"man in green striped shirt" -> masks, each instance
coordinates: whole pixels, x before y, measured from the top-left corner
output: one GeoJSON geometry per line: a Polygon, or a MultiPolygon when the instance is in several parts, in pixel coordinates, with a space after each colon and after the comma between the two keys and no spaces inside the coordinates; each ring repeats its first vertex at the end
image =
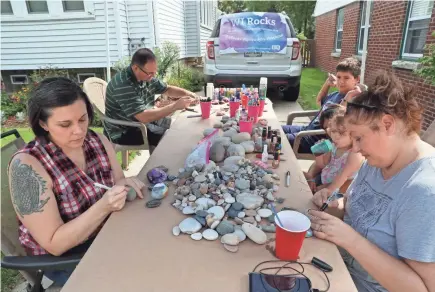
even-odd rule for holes
{"type": "MultiPolygon", "coordinates": [[[[156,146],[166,130],[169,128],[171,120],[169,116],[177,110],[181,110],[187,107],[198,98],[195,94],[184,89],[168,85],[154,77],[157,73],[157,65],[156,58],[151,50],[144,48],[136,51],[132,58],[130,66],[116,74],[107,86],[105,105],[107,117],[118,120],[141,122],[147,125],[147,137],[150,146],[156,146]],[[154,95],[164,93],[177,101],[161,108],[154,108],[155,100],[154,95]]],[[[142,134],[139,128],[105,123],[105,135],[114,143],[124,145],[139,145],[143,144],[143,139],[142,134]]]]}

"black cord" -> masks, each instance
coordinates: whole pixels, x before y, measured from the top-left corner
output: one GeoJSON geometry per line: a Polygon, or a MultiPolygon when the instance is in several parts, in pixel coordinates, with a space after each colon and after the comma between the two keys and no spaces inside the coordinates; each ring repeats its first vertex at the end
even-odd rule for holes
{"type": "MultiPolygon", "coordinates": [[[[263,264],[272,263],[279,263],[277,262],[285,263],[284,265],[280,266],[265,268],[259,270],[258,273],[265,276],[271,276],[269,275],[284,277],[288,277],[301,276],[307,280],[309,287],[310,291],[321,292],[325,292],[329,291],[330,287],[330,282],[328,277],[326,273],[321,269],[311,263],[303,263],[295,261],[268,260],[270,261],[264,261],[256,265],[252,272],[256,272],[257,268],[263,264]],[[327,282],[327,286],[326,290],[313,289],[312,284],[309,278],[304,274],[305,270],[303,265],[310,265],[315,267],[323,273],[325,277],[327,282]],[[284,269],[288,269],[292,270],[296,272],[296,274],[282,274],[278,275],[279,272],[284,269]],[[296,264],[301,267],[302,271],[299,271],[292,267],[288,266],[292,264],[296,264]],[[275,274],[269,274],[263,272],[265,271],[274,270],[278,269],[275,274]]],[[[273,287],[279,291],[277,292],[284,292],[279,289],[275,281],[276,277],[273,277],[273,283],[275,287],[273,287]]],[[[261,277],[262,284],[264,289],[266,289],[264,282],[263,277],[261,277]]]]}

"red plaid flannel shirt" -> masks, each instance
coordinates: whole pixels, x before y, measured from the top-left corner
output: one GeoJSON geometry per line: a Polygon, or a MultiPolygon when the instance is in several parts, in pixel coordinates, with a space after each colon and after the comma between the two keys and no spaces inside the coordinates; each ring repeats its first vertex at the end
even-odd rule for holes
{"type": "MultiPolygon", "coordinates": [[[[40,140],[35,140],[31,142],[24,148],[16,153],[26,153],[31,155],[38,159],[51,178],[53,186],[53,191],[61,217],[65,223],[69,222],[83,213],[104,196],[105,190],[95,187],[92,183],[97,182],[110,187],[114,186],[114,180],[112,174],[112,170],[109,159],[102,142],[96,133],[89,129],[84,142],[83,148],[85,153],[87,170],[86,174],[75,165],[63,152],[63,151],[52,142],[46,143],[40,140]]],[[[39,255],[49,253],[39,245],[31,235],[25,226],[19,220],[19,241],[30,255],[39,255]]],[[[91,237],[96,235],[102,226],[100,226],[91,237]]]]}

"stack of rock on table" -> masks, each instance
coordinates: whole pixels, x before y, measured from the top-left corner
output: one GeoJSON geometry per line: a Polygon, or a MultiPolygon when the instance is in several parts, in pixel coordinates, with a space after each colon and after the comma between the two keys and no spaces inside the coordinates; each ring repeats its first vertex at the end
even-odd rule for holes
{"type": "MultiPolygon", "coordinates": [[[[269,169],[265,169],[246,158],[244,154],[254,152],[254,144],[249,133],[238,133],[237,121],[224,116],[221,123],[214,126],[224,129],[223,135],[216,138],[213,143],[210,150],[210,162],[205,165],[197,165],[193,167],[180,169],[178,176],[173,182],[176,186],[174,207],[184,214],[190,216],[173,228],[173,233],[176,237],[182,233],[190,235],[193,240],[216,240],[221,236],[220,240],[228,251],[237,252],[239,244],[247,238],[258,244],[264,244],[267,240],[266,232],[275,232],[274,217],[270,208],[269,202],[283,203],[284,199],[280,198],[275,198],[274,194],[279,188],[280,178],[269,169]],[[223,162],[220,167],[216,163],[223,162]]],[[[204,136],[208,135],[216,129],[205,129],[204,136]]]]}

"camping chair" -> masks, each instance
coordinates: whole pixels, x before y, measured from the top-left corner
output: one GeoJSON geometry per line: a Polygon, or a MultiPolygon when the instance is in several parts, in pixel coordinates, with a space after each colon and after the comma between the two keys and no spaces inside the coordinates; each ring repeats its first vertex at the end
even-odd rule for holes
{"type": "Polygon", "coordinates": [[[102,121],[104,129],[106,128],[105,124],[110,123],[116,125],[120,125],[140,128],[144,140],[142,145],[122,145],[114,143],[109,139],[114,146],[115,152],[121,151],[122,155],[122,164],[125,169],[128,165],[128,150],[149,150],[146,126],[142,123],[129,121],[117,120],[110,118],[105,115],[105,101],[107,82],[101,79],[95,77],[91,77],[86,79],[83,86],[84,90],[88,96],[94,108],[99,115],[102,121]]]}
{"type": "Polygon", "coordinates": [[[15,135],[16,139],[5,145],[1,149],[1,245],[1,250],[5,256],[1,261],[1,267],[6,269],[19,270],[20,272],[29,283],[26,290],[30,292],[41,292],[45,291],[41,283],[45,271],[57,269],[74,268],[78,263],[84,254],[78,254],[71,256],[55,256],[49,255],[31,256],[27,256],[18,239],[18,220],[14,209],[12,203],[10,195],[7,169],[10,159],[14,153],[26,145],[17,130],[14,129],[1,134],[1,139],[11,135],[15,135]]]}
{"type": "MultiPolygon", "coordinates": [[[[314,160],[315,158],[313,154],[309,153],[301,153],[299,152],[299,148],[301,140],[301,138],[307,136],[320,135],[324,135],[326,134],[325,130],[321,129],[317,130],[314,130],[302,131],[296,134],[295,137],[293,148],[294,153],[297,159],[314,160]]],[[[309,110],[307,111],[298,111],[292,112],[288,115],[287,120],[287,125],[292,125],[295,118],[300,117],[312,117],[316,116],[319,112],[319,110],[309,110]]]]}
{"type": "Polygon", "coordinates": [[[422,140],[435,147],[435,119],[426,130],[423,134],[422,136],[422,140]]]}

